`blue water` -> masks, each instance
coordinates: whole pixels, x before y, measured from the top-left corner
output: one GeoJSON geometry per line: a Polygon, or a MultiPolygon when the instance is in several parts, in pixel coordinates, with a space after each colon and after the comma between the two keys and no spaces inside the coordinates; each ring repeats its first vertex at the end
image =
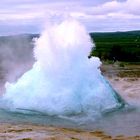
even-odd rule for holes
{"type": "Polygon", "coordinates": [[[124,134],[132,136],[133,135],[139,135],[140,133],[140,120],[139,118],[140,114],[140,110],[137,108],[135,108],[130,106],[119,110],[116,110],[116,111],[104,114],[99,118],[97,119],[91,119],[84,120],[80,119],[80,117],[82,118],[82,116],[77,116],[74,117],[72,116],[68,118],[60,117],[62,116],[50,116],[36,112],[31,112],[27,114],[16,112],[12,112],[0,109],[0,122],[3,123],[24,124],[44,125],[49,126],[47,125],[56,126],[70,128],[78,128],[86,130],[102,130],[109,134],[113,135],[117,135],[124,134]],[[78,117],[79,119],[79,120],[74,118],[78,117]]]}

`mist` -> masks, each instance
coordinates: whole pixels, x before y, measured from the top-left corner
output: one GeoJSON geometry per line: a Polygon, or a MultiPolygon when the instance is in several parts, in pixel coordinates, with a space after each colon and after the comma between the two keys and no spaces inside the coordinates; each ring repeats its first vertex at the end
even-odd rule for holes
{"type": "Polygon", "coordinates": [[[33,41],[34,36],[36,36],[26,34],[24,35],[18,35],[4,36],[0,36],[0,93],[1,95],[4,91],[4,85],[6,81],[13,82],[15,82],[23,73],[31,68],[34,62],[33,52],[34,44],[34,39],[33,41]]]}

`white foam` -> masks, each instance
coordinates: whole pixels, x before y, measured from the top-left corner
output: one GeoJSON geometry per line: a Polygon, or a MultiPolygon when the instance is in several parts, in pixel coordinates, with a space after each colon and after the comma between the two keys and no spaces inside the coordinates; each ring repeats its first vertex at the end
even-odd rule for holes
{"type": "Polygon", "coordinates": [[[6,107],[12,110],[23,109],[35,110],[41,112],[51,115],[64,115],[84,113],[86,114],[93,113],[91,114],[101,113],[101,112],[118,106],[120,104],[115,97],[115,93],[109,85],[101,74],[99,67],[101,63],[98,57],[94,57],[87,59],[91,49],[94,45],[89,35],[83,25],[77,21],[72,19],[67,19],[63,21],[63,22],[46,27],[45,31],[43,31],[39,39],[36,40],[34,52],[35,57],[36,61],[32,69],[28,71],[15,83],[6,83],[6,92],[3,97],[3,101],[6,107]]]}

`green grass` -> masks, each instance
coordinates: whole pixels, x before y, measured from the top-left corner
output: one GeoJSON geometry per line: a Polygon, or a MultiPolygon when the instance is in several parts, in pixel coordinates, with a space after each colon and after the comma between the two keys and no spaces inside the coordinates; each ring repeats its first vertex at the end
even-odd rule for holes
{"type": "Polygon", "coordinates": [[[91,55],[97,56],[101,58],[103,60],[114,60],[136,62],[140,62],[140,31],[131,31],[129,32],[123,32],[105,33],[90,33],[91,37],[95,43],[96,47],[93,51],[92,49],[91,55]]]}

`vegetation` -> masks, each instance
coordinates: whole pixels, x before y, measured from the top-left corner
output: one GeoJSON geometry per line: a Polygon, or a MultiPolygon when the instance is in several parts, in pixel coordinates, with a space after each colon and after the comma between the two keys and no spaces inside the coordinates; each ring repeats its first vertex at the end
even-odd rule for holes
{"type": "Polygon", "coordinates": [[[133,62],[140,62],[140,31],[131,31],[127,32],[120,32],[102,33],[90,33],[91,37],[95,43],[96,47],[96,48],[91,51],[91,56],[97,56],[101,58],[103,60],[111,60],[116,61],[116,60],[120,61],[133,62]]]}

